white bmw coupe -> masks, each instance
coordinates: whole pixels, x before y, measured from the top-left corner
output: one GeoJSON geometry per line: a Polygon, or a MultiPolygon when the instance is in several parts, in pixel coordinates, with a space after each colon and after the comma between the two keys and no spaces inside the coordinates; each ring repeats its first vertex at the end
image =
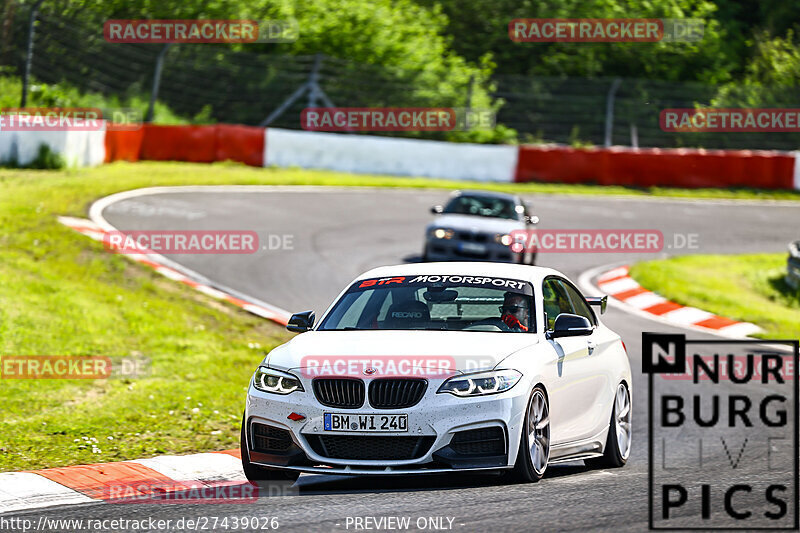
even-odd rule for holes
{"type": "Polygon", "coordinates": [[[521,481],[539,481],[549,464],[578,460],[600,467],[624,466],[631,448],[631,369],[621,337],[603,325],[597,315],[605,311],[606,297],[585,298],[563,274],[548,268],[492,263],[428,263],[376,268],[358,277],[339,296],[316,324],[313,311],[293,315],[287,328],[301,334],[270,352],[254,373],[248,392],[242,427],[241,454],[245,474],[251,482],[297,478],[301,472],[364,475],[395,475],[487,470],[504,470],[521,481]]]}

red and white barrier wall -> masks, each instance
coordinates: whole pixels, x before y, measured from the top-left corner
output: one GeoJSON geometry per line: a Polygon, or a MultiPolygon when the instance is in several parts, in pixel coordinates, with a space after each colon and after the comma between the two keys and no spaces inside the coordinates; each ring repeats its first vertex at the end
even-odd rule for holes
{"type": "Polygon", "coordinates": [[[481,145],[351,134],[314,132],[232,125],[190,126],[146,125],[135,131],[63,132],[0,132],[0,159],[6,159],[16,149],[22,165],[34,158],[40,142],[48,144],[53,150],[64,154],[71,165],[89,166],[111,161],[166,160],[205,162],[232,160],[255,166],[315,168],[366,174],[431,177],[459,180],[510,182],[596,183],[601,185],[687,187],[745,187],[769,189],[800,189],[800,152],[684,149],[576,148],[552,146],[481,145]]]}
{"type": "Polygon", "coordinates": [[[457,180],[512,181],[517,163],[518,148],[514,146],[469,144],[363,135],[298,131],[269,128],[266,134],[265,164],[281,167],[321,168],[346,172],[444,178],[457,180]]]}
{"type": "Polygon", "coordinates": [[[377,136],[218,125],[214,126],[146,126],[137,132],[109,132],[106,137],[106,161],[148,159],[208,162],[230,159],[256,166],[315,168],[357,173],[431,177],[462,180],[520,182],[596,183],[602,185],[696,187],[746,187],[770,189],[800,189],[800,152],[703,150],[699,149],[658,149],[600,148],[578,149],[566,147],[481,145],[395,138],[377,136]]]}
{"type": "Polygon", "coordinates": [[[210,163],[216,161],[233,160],[253,166],[263,166],[264,150],[265,128],[235,125],[193,126],[171,126],[145,125],[142,129],[130,131],[108,131],[105,137],[105,163],[120,160],[128,161],[149,160],[167,160],[210,163]]]}
{"type": "Polygon", "coordinates": [[[14,159],[21,165],[29,165],[37,156],[41,145],[47,145],[54,152],[62,155],[68,166],[78,167],[99,165],[104,162],[105,155],[104,140],[106,131],[0,131],[0,161],[4,162],[14,159]]]}
{"type": "Polygon", "coordinates": [[[516,182],[536,181],[541,182],[584,183],[645,187],[662,186],[695,188],[702,187],[747,187],[769,189],[800,189],[800,167],[796,161],[798,153],[769,151],[681,149],[634,149],[617,147],[606,149],[578,149],[563,147],[520,146],[516,182]]]}

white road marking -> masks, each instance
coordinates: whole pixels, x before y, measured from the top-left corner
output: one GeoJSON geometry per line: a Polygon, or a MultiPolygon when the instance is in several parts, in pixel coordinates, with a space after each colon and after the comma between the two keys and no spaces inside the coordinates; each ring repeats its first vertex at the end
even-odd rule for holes
{"type": "Polygon", "coordinates": [[[61,505],[84,503],[96,501],[74,490],[34,473],[26,472],[0,473],[0,512],[4,512],[61,505]]]}
{"type": "Polygon", "coordinates": [[[166,277],[173,280],[178,281],[183,281],[187,280],[186,276],[170,268],[164,267],[159,267],[155,269],[155,270],[166,277]]]}
{"type": "Polygon", "coordinates": [[[624,300],[625,303],[639,309],[643,309],[668,301],[660,295],[651,292],[647,292],[629,298],[624,300]]]}
{"type": "Polygon", "coordinates": [[[195,286],[197,290],[207,295],[217,299],[223,299],[228,295],[211,287],[202,284],[195,286]]]}
{"type": "Polygon", "coordinates": [[[763,331],[759,327],[751,323],[737,323],[732,325],[721,328],[718,331],[723,334],[729,336],[746,336],[763,331]]]}
{"type": "Polygon", "coordinates": [[[627,277],[616,280],[600,284],[600,289],[607,293],[612,295],[634,289],[639,288],[639,284],[630,277],[627,277]]]}
{"type": "Polygon", "coordinates": [[[175,481],[246,481],[242,467],[241,460],[231,455],[223,453],[200,453],[183,456],[173,456],[169,455],[131,461],[150,468],[175,481]]]}
{"type": "Polygon", "coordinates": [[[666,319],[679,324],[694,324],[715,316],[712,313],[692,307],[684,307],[661,315],[666,319]]]}
{"type": "Polygon", "coordinates": [[[629,270],[627,266],[619,267],[611,270],[598,277],[598,283],[602,284],[609,280],[623,276],[627,276],[629,270]]]}

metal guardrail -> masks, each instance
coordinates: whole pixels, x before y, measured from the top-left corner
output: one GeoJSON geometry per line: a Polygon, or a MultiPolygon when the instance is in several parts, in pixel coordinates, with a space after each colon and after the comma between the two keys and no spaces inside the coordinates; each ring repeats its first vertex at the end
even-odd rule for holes
{"type": "Polygon", "coordinates": [[[789,250],[790,254],[787,260],[787,273],[785,279],[787,284],[795,290],[800,290],[800,241],[796,241],[789,244],[789,250]]]}

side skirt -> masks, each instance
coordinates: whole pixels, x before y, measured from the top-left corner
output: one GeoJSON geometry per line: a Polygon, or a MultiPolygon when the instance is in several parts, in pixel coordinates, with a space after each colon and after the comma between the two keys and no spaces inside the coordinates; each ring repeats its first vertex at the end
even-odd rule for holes
{"type": "Polygon", "coordinates": [[[551,447],[548,464],[553,464],[602,456],[605,443],[607,436],[608,426],[603,431],[589,438],[571,442],[556,444],[551,447]]]}

